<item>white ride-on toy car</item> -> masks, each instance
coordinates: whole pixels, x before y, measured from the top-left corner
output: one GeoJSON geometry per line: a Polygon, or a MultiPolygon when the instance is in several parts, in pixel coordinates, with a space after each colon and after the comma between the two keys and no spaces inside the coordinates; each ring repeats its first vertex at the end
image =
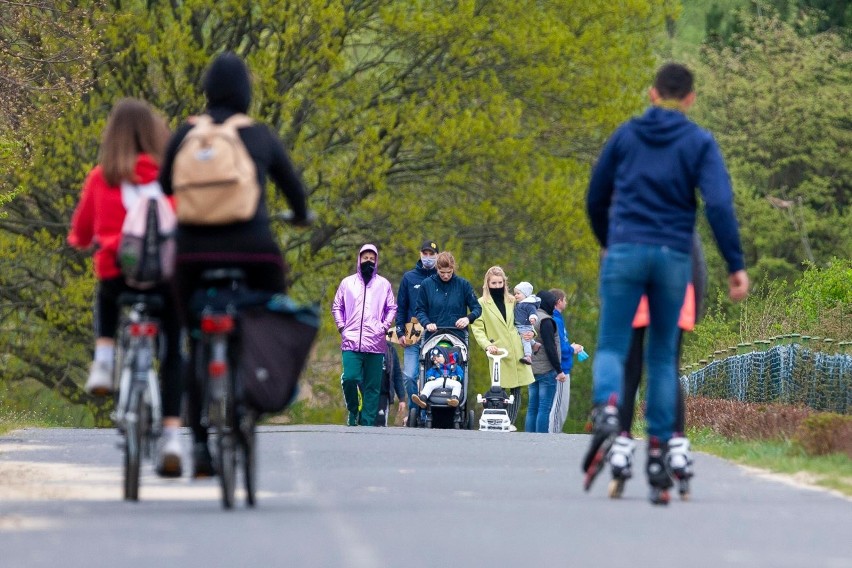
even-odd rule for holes
{"type": "Polygon", "coordinates": [[[512,431],[512,425],[507,410],[510,405],[514,403],[514,396],[507,393],[500,384],[500,360],[508,355],[508,350],[500,348],[496,353],[486,353],[492,361],[491,370],[491,385],[489,391],[484,394],[477,394],[477,403],[483,405],[483,411],[479,421],[479,429],[485,431],[496,431],[507,432],[512,431]]]}

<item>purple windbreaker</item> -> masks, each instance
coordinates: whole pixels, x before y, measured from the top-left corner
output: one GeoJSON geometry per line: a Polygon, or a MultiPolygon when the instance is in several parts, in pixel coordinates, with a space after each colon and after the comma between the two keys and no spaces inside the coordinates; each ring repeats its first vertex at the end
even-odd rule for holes
{"type": "Polygon", "coordinates": [[[337,328],[342,328],[341,337],[341,350],[367,353],[386,353],[386,331],[394,324],[397,308],[391,284],[388,280],[378,274],[378,250],[373,244],[365,244],[360,250],[356,259],[356,273],[343,279],[336,292],[331,311],[337,328]],[[360,255],[368,249],[376,254],[376,267],[373,275],[369,282],[365,284],[359,268],[360,255]]]}

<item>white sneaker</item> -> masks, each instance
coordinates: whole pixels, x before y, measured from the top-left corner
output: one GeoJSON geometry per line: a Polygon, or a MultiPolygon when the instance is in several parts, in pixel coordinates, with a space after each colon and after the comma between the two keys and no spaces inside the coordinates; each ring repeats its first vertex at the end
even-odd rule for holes
{"type": "Polygon", "coordinates": [[[104,362],[92,361],[88,378],[84,388],[87,393],[98,396],[106,396],[112,393],[113,388],[112,365],[104,362]]]}
{"type": "Polygon", "coordinates": [[[515,432],[517,431],[517,427],[514,425],[510,425],[509,430],[511,432],[515,432]]]}
{"type": "Polygon", "coordinates": [[[180,432],[176,429],[165,429],[158,442],[158,449],[156,466],[156,470],[159,475],[163,477],[180,477],[182,474],[182,446],[180,442],[180,432]]]}

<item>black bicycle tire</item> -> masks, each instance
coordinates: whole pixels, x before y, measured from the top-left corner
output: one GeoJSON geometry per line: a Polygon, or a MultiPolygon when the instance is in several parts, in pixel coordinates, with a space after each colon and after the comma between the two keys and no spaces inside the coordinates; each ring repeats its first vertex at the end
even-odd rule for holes
{"type": "Polygon", "coordinates": [[[144,402],[144,389],[133,385],[128,402],[127,414],[136,415],[136,421],[127,422],[125,431],[124,480],[124,500],[139,501],[139,489],[141,462],[142,443],[144,426],[142,420],[145,419],[146,406],[144,402]]]}
{"type": "Polygon", "coordinates": [[[225,509],[230,509],[234,507],[236,479],[236,452],[234,436],[232,432],[224,429],[217,433],[217,471],[222,492],[222,504],[225,509]]]}
{"type": "Polygon", "coordinates": [[[225,509],[232,509],[235,501],[237,448],[238,443],[234,421],[233,404],[233,396],[230,388],[226,388],[223,399],[217,403],[221,414],[216,426],[217,450],[217,471],[222,492],[222,504],[225,509]]]}
{"type": "Polygon", "coordinates": [[[256,503],[256,441],[254,427],[254,422],[249,416],[243,418],[248,422],[242,432],[243,464],[244,481],[246,493],[246,502],[249,507],[254,507],[256,503]]]}

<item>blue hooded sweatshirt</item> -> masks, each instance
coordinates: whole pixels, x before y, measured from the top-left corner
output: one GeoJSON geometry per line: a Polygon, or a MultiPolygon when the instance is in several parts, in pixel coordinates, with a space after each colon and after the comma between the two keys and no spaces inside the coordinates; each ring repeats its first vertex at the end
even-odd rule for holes
{"type": "Polygon", "coordinates": [[[595,236],[603,247],[624,243],[667,246],[688,254],[691,250],[697,207],[696,187],[700,189],[707,217],[720,251],[731,273],[744,269],[744,262],[733,204],[733,196],[729,177],[719,148],[711,134],[691,121],[680,111],[651,106],[641,117],[632,119],[621,125],[606,144],[592,172],[587,197],[587,210],[595,236]]]}

